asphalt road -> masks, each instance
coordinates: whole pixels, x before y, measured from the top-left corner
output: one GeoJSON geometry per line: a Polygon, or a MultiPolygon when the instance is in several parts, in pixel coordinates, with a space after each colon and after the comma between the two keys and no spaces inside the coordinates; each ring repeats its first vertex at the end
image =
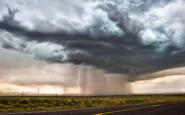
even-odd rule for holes
{"type": "Polygon", "coordinates": [[[19,113],[5,114],[8,115],[185,115],[185,102],[180,102],[176,103],[169,103],[161,104],[157,103],[153,104],[148,104],[134,105],[122,106],[118,106],[102,108],[95,108],[70,110],[52,111],[33,112],[27,113],[19,113]]]}

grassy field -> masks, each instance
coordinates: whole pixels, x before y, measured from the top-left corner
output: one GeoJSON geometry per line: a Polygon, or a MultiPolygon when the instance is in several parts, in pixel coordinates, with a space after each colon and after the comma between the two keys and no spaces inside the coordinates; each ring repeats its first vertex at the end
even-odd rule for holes
{"type": "Polygon", "coordinates": [[[184,101],[185,99],[185,95],[137,95],[135,96],[108,96],[80,97],[63,97],[65,96],[59,97],[0,97],[0,113],[15,112],[35,111],[48,110],[59,110],[63,109],[80,108],[96,107],[103,106],[123,105],[128,104],[137,104],[148,103],[157,102],[176,101],[184,101]]]}

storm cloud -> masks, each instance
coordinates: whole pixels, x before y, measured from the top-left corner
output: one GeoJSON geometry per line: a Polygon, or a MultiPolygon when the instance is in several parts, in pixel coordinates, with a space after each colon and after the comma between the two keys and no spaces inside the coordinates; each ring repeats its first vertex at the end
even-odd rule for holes
{"type": "MultiPolygon", "coordinates": [[[[185,50],[184,46],[185,42],[185,16],[183,15],[185,12],[185,4],[184,0],[158,0],[154,1],[150,0],[81,0],[74,1],[70,0],[34,0],[30,1],[20,0],[16,0],[12,1],[8,0],[0,0],[0,43],[3,48],[7,50],[13,50],[29,56],[34,61],[47,63],[43,66],[49,69],[44,70],[35,66],[33,67],[37,70],[49,71],[55,68],[66,68],[65,64],[71,64],[70,68],[74,68],[68,73],[73,73],[77,76],[75,72],[82,66],[86,69],[84,71],[94,72],[90,75],[100,76],[109,75],[118,76],[119,80],[121,75],[125,84],[129,81],[135,81],[141,79],[149,79],[153,78],[151,73],[173,68],[184,66],[185,50]],[[149,75],[148,78],[144,76],[149,75]],[[98,75],[94,74],[97,72],[98,75]],[[90,69],[92,67],[95,69],[90,69]]],[[[72,77],[66,84],[75,83],[76,83],[77,79],[72,77]]],[[[34,83],[39,84],[39,80],[35,80],[34,83]]],[[[84,73],[86,77],[88,72],[84,73]]],[[[18,83],[19,79],[14,81],[18,83]]],[[[52,83],[58,85],[58,83],[52,83]]],[[[100,77],[95,79],[100,79],[100,77]]],[[[102,79],[101,81],[106,81],[102,79]]]]}

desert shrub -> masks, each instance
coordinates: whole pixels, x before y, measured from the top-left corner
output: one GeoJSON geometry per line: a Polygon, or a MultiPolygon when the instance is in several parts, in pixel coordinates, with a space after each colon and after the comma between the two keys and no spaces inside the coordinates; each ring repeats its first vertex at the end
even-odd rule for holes
{"type": "Polygon", "coordinates": [[[145,101],[143,100],[126,100],[125,103],[128,104],[136,104],[145,103],[145,101]]]}
{"type": "Polygon", "coordinates": [[[23,105],[18,103],[11,105],[13,109],[14,108],[22,108],[23,105]]]}
{"type": "Polygon", "coordinates": [[[92,103],[85,103],[85,107],[92,107],[92,103]]]}
{"type": "Polygon", "coordinates": [[[8,107],[6,105],[0,104],[0,109],[6,109],[8,107]]]}
{"type": "Polygon", "coordinates": [[[29,104],[30,100],[28,99],[20,99],[19,104],[29,104]]]}
{"type": "Polygon", "coordinates": [[[6,106],[9,102],[9,100],[5,99],[4,100],[0,100],[0,104],[6,104],[6,106]]]}

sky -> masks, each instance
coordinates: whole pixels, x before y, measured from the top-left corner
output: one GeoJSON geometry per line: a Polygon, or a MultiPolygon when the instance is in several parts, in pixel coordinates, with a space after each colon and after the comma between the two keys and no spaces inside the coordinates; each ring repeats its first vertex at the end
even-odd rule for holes
{"type": "Polygon", "coordinates": [[[92,0],[61,0],[34,0],[30,1],[22,0],[0,0],[0,88],[3,95],[12,94],[22,92],[35,93],[39,88],[43,94],[57,93],[64,94],[84,94],[88,95],[111,94],[155,93],[159,93],[184,92],[185,85],[180,81],[184,80],[184,66],[185,50],[184,46],[185,42],[185,15],[185,0],[92,0]]]}

